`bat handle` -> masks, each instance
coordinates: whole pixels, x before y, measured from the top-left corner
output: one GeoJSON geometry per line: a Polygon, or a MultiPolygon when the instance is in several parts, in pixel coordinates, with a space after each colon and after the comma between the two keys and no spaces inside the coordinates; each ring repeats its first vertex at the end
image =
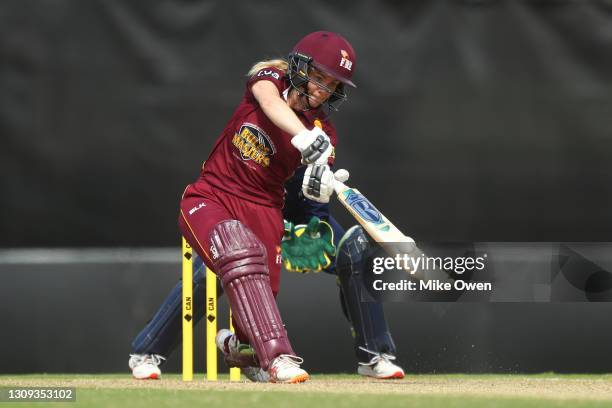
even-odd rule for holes
{"type": "Polygon", "coordinates": [[[340,181],[336,179],[334,183],[334,192],[335,190],[336,194],[340,194],[343,191],[349,188],[348,186],[341,181],[340,181]]]}
{"type": "Polygon", "coordinates": [[[345,190],[349,188],[343,183],[348,180],[349,176],[349,172],[347,170],[343,169],[338,169],[334,174],[335,181],[334,188],[335,192],[340,195],[340,192],[345,190]]]}

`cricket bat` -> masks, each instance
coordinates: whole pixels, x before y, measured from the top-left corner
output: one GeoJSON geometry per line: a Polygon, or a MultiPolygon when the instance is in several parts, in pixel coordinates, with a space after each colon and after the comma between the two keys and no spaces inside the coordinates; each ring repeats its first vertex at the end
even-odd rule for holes
{"type": "MultiPolygon", "coordinates": [[[[357,189],[349,187],[341,181],[344,177],[337,172],[334,188],[338,199],[349,212],[361,225],[371,237],[374,240],[380,244],[387,253],[392,256],[399,254],[417,257],[421,255],[422,253],[412,238],[404,234],[390,221],[362,194],[357,189]]],[[[417,271],[407,271],[414,275],[417,271]]],[[[421,277],[417,275],[414,277],[421,277]]]]}

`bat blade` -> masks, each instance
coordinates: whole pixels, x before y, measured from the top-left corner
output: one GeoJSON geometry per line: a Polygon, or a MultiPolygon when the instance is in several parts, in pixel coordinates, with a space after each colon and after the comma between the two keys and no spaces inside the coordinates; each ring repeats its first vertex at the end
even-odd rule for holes
{"type": "Polygon", "coordinates": [[[414,243],[415,241],[410,237],[404,234],[390,221],[362,194],[357,189],[346,186],[343,182],[336,181],[335,185],[335,189],[338,199],[364,228],[374,240],[380,243],[391,242],[397,242],[414,243]]]}
{"type": "MultiPolygon", "coordinates": [[[[389,255],[404,254],[413,257],[417,257],[423,255],[412,238],[404,234],[390,221],[362,194],[357,189],[346,186],[344,183],[336,180],[334,188],[338,199],[349,212],[361,225],[366,231],[389,255]]],[[[419,270],[405,270],[417,278],[423,277],[419,270]]]]}

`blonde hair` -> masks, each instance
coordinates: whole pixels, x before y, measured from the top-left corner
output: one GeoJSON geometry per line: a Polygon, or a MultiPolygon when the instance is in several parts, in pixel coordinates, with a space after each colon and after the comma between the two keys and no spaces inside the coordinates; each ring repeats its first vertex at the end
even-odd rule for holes
{"type": "Polygon", "coordinates": [[[266,68],[273,67],[283,71],[286,71],[288,68],[288,64],[286,60],[278,58],[280,59],[273,59],[261,61],[254,64],[250,69],[247,74],[248,77],[251,77],[256,74],[261,70],[266,68]]]}

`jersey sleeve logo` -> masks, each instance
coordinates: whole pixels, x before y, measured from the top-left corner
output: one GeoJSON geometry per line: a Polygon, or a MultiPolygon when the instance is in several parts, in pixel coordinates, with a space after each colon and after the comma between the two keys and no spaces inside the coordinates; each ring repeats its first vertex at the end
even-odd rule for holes
{"type": "Polygon", "coordinates": [[[271,77],[277,80],[280,80],[280,75],[276,72],[272,70],[268,69],[263,69],[257,73],[257,77],[271,77]]]}
{"type": "Polygon", "coordinates": [[[268,135],[256,126],[250,123],[243,123],[238,132],[233,135],[232,143],[238,150],[243,161],[252,161],[264,167],[269,167],[271,158],[276,152],[276,148],[268,135]]]}

